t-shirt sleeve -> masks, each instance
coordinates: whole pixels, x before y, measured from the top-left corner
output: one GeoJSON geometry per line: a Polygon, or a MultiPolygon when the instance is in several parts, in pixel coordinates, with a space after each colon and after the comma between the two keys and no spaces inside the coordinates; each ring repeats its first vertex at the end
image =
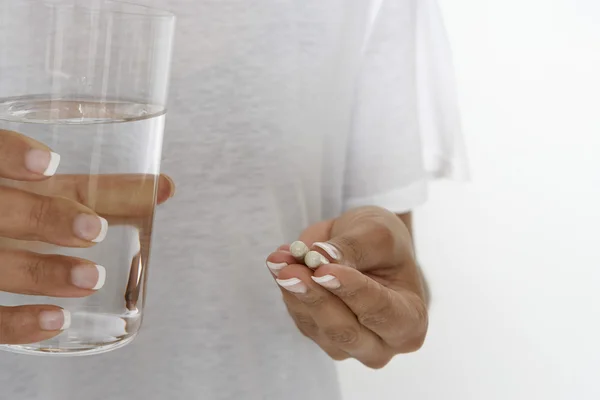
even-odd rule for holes
{"type": "Polygon", "coordinates": [[[361,69],[356,97],[353,125],[348,148],[344,190],[345,209],[365,205],[377,205],[398,213],[408,212],[426,201],[428,181],[435,178],[465,179],[469,176],[462,137],[451,54],[436,0],[422,0],[415,2],[400,0],[382,0],[378,6],[364,50],[364,62],[361,69]]]}

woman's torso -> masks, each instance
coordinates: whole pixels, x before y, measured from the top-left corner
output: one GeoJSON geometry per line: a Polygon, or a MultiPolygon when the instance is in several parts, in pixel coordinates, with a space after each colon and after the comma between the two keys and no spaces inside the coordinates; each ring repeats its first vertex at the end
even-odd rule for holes
{"type": "Polygon", "coordinates": [[[2,394],[15,399],[63,400],[196,398],[211,399],[336,399],[337,391],[334,366],[319,350],[300,335],[287,316],[277,288],[264,265],[264,259],[277,245],[294,239],[304,226],[341,211],[346,140],[349,129],[355,80],[373,2],[362,0],[267,0],[259,2],[240,1],[147,0],[138,2],[169,9],[178,15],[170,100],[162,167],[178,184],[177,196],[158,212],[143,334],[129,347],[101,357],[76,359],[31,359],[4,353],[0,359],[2,394]]]}

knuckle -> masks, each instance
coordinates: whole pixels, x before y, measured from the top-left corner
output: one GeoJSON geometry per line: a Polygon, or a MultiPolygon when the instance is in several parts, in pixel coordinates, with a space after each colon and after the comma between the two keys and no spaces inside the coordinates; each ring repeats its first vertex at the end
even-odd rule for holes
{"type": "Polygon", "coordinates": [[[36,257],[32,257],[25,265],[24,272],[28,281],[32,284],[27,294],[40,294],[36,288],[42,285],[42,284],[51,280],[51,271],[46,261],[42,258],[36,257]]]}
{"type": "Polygon", "coordinates": [[[399,345],[394,346],[394,349],[400,354],[407,354],[414,353],[420,350],[423,346],[425,341],[426,335],[424,334],[420,334],[405,340],[401,341],[399,345]]]}
{"type": "Polygon", "coordinates": [[[365,326],[371,327],[375,327],[384,325],[388,323],[391,319],[391,312],[386,309],[377,312],[371,313],[367,313],[360,315],[358,319],[361,324],[365,326]]]}
{"type": "Polygon", "coordinates": [[[370,286],[370,279],[366,276],[362,276],[362,282],[350,288],[342,289],[341,292],[341,296],[352,302],[362,302],[361,299],[369,294],[370,286]]]}
{"type": "Polygon", "coordinates": [[[389,323],[397,319],[397,311],[393,305],[393,301],[390,292],[386,291],[379,291],[379,299],[375,302],[376,306],[358,315],[358,319],[361,324],[370,327],[378,327],[389,323]]]}
{"type": "Polygon", "coordinates": [[[340,249],[344,255],[344,259],[351,260],[359,266],[364,260],[366,256],[364,252],[363,246],[360,244],[358,239],[351,236],[342,236],[335,239],[335,245],[340,249]]]}
{"type": "Polygon", "coordinates": [[[304,313],[295,311],[290,311],[290,314],[294,320],[298,328],[302,334],[308,337],[315,337],[318,333],[319,329],[318,326],[312,318],[308,315],[304,313]]]}
{"type": "Polygon", "coordinates": [[[14,337],[16,329],[10,314],[6,311],[0,310],[0,344],[7,344],[10,338],[14,337]]]}
{"type": "Polygon", "coordinates": [[[403,329],[399,329],[399,337],[405,338],[400,342],[399,351],[402,353],[409,353],[417,351],[423,346],[428,332],[429,322],[427,308],[424,302],[420,299],[416,299],[409,302],[409,306],[407,306],[405,312],[399,317],[403,322],[403,329]]]}
{"type": "Polygon", "coordinates": [[[58,200],[51,197],[41,196],[35,200],[34,204],[29,214],[29,226],[38,234],[46,234],[61,224],[61,217],[58,211],[58,200]]]}
{"type": "Polygon", "coordinates": [[[32,208],[31,207],[29,218],[30,222],[30,226],[38,232],[42,232],[52,226],[55,221],[54,212],[53,212],[55,207],[53,198],[42,196],[36,200],[32,208]]]}
{"type": "Polygon", "coordinates": [[[402,349],[402,352],[406,354],[409,353],[413,353],[419,351],[424,345],[425,340],[426,336],[425,334],[421,334],[416,337],[410,342],[402,349]]]}
{"type": "Polygon", "coordinates": [[[389,364],[392,359],[392,357],[388,355],[382,355],[373,359],[362,361],[361,362],[367,367],[371,369],[377,370],[381,369],[385,367],[389,364]]]}
{"type": "Polygon", "coordinates": [[[375,223],[373,226],[373,235],[376,237],[382,248],[392,248],[395,246],[396,238],[395,232],[388,226],[383,223],[375,223]]]}
{"type": "Polygon", "coordinates": [[[305,296],[302,300],[303,303],[307,306],[311,308],[318,308],[322,306],[325,302],[326,301],[326,297],[322,295],[318,294],[312,294],[314,295],[305,296]]]}
{"type": "Polygon", "coordinates": [[[326,350],[326,352],[330,358],[334,360],[335,361],[343,361],[349,358],[349,355],[346,354],[339,351],[330,350],[326,350]]]}
{"type": "Polygon", "coordinates": [[[356,299],[361,297],[361,296],[364,292],[363,288],[351,288],[353,289],[348,289],[343,291],[343,297],[349,300],[353,301],[356,299]]]}
{"type": "Polygon", "coordinates": [[[350,346],[354,345],[358,342],[359,338],[359,328],[350,326],[343,327],[336,327],[323,330],[325,335],[330,342],[336,345],[346,346],[350,346]]]}

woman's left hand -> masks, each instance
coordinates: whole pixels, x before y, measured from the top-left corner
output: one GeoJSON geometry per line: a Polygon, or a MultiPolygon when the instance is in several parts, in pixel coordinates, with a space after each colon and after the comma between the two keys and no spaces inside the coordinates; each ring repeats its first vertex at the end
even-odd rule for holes
{"type": "Polygon", "coordinates": [[[395,355],[417,351],[423,344],[428,326],[428,314],[421,275],[415,260],[410,231],[397,215],[378,207],[364,207],[349,211],[337,219],[318,223],[305,230],[299,239],[324,256],[328,262],[313,270],[301,264],[291,254],[289,245],[282,246],[268,257],[267,264],[277,279],[290,314],[301,332],[315,342],[335,360],[354,358],[371,368],[380,368],[386,365],[395,355]]]}

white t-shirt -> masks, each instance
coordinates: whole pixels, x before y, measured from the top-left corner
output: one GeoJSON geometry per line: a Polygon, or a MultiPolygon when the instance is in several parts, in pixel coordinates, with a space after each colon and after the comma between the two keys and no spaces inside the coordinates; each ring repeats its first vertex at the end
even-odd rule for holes
{"type": "Polygon", "coordinates": [[[278,289],[264,264],[265,257],[279,245],[294,240],[307,225],[340,214],[345,208],[368,204],[379,205],[403,213],[425,202],[428,178],[465,174],[449,50],[434,0],[137,0],[142,3],[172,10],[179,16],[163,166],[178,184],[178,195],[158,211],[144,326],[138,339],[126,348],[97,357],[60,359],[30,357],[0,353],[0,397],[17,400],[161,400],[165,399],[250,400],[333,400],[339,398],[334,364],[312,342],[302,337],[287,314],[278,289]]]}

